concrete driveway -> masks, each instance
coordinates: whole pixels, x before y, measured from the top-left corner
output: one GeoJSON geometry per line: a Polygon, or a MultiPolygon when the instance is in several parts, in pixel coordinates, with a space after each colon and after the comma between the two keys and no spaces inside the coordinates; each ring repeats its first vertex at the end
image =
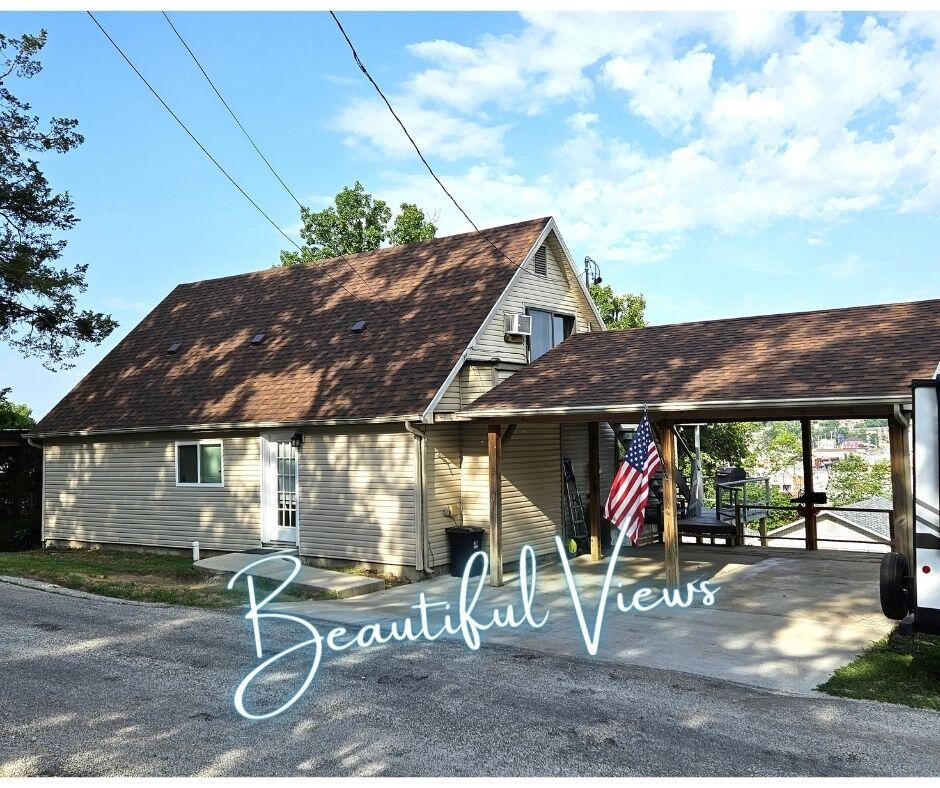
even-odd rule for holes
{"type": "MultiPolygon", "coordinates": [[[[681,582],[706,579],[720,587],[713,606],[694,605],[686,609],[661,606],[649,612],[620,612],[613,597],[618,589],[631,593],[635,586],[662,586],[664,577],[662,545],[623,550],[615,572],[597,659],[679,671],[795,693],[808,693],[874,641],[886,635],[894,624],[881,614],[878,597],[879,556],[849,552],[681,546],[681,582]]],[[[561,566],[551,565],[538,570],[536,609],[551,611],[550,619],[544,629],[491,630],[484,635],[484,642],[503,643],[553,655],[583,658],[588,657],[561,566]]],[[[460,581],[449,576],[349,600],[285,604],[281,606],[311,618],[355,625],[403,618],[414,613],[411,609],[421,590],[432,600],[455,602],[460,581]]],[[[583,557],[571,563],[590,627],[608,562],[590,563],[583,557]]],[[[485,588],[478,611],[519,600],[517,576],[510,574],[504,589],[485,588]]]]}

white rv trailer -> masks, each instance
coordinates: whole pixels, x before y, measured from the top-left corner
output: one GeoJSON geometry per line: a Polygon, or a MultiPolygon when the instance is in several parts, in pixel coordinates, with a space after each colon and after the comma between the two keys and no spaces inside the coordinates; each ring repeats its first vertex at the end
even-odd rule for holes
{"type": "Polygon", "coordinates": [[[913,381],[914,502],[914,562],[911,586],[915,628],[932,631],[940,631],[940,380],[935,378],[931,380],[913,381]]]}
{"type": "Polygon", "coordinates": [[[912,381],[913,423],[913,498],[914,527],[912,548],[913,566],[909,564],[905,555],[899,552],[890,552],[884,556],[881,566],[880,589],[882,610],[887,617],[900,620],[913,613],[913,626],[916,630],[940,633],[940,378],[912,381]]]}

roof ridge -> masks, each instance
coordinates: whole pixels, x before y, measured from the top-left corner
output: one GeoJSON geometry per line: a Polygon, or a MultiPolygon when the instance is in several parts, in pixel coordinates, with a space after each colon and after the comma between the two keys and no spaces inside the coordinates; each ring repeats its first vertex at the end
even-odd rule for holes
{"type": "MultiPolygon", "coordinates": [[[[516,229],[529,224],[547,223],[552,219],[551,215],[484,228],[479,233],[475,230],[432,238],[427,240],[385,247],[369,251],[353,253],[326,258],[319,259],[315,262],[320,265],[334,263],[340,261],[347,261],[354,263],[375,256],[397,253],[406,250],[412,250],[419,245],[426,245],[468,237],[490,232],[516,229]]],[[[266,268],[179,283],[176,287],[182,287],[209,282],[214,282],[242,277],[265,276],[271,276],[280,271],[305,270],[298,265],[288,266],[274,265],[266,268]]]]}
{"type": "MultiPolygon", "coordinates": [[[[779,312],[723,318],[717,318],[657,324],[625,329],[609,329],[602,333],[609,334],[616,334],[623,331],[644,331],[652,329],[661,329],[682,326],[690,326],[719,323],[727,323],[743,321],[751,321],[762,318],[785,317],[794,317],[805,315],[829,314],[880,308],[901,306],[911,304],[926,304],[934,302],[940,304],[940,297],[931,299],[911,299],[900,301],[849,306],[810,310],[801,310],[789,312],[779,312]]],[[[571,338],[587,336],[590,332],[573,335],[571,338]]]]}

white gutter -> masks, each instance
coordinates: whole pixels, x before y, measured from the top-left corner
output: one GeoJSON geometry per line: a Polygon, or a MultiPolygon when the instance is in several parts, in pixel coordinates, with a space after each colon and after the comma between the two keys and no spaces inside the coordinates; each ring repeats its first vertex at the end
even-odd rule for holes
{"type": "Polygon", "coordinates": [[[415,567],[418,572],[426,569],[425,555],[427,539],[427,533],[426,474],[425,452],[426,442],[426,436],[423,430],[414,427],[410,421],[404,421],[404,428],[415,437],[414,445],[415,449],[415,477],[414,481],[415,497],[415,567]]]}
{"type": "Polygon", "coordinates": [[[259,422],[208,423],[193,425],[174,425],[66,431],[35,432],[27,434],[26,439],[54,437],[76,437],[115,434],[135,434],[140,433],[210,431],[253,429],[272,429],[300,427],[337,426],[400,423],[404,421],[418,420],[421,416],[409,414],[395,416],[340,419],[325,419],[259,422]]]}
{"type": "Polygon", "coordinates": [[[843,405],[880,405],[893,406],[905,404],[909,399],[902,395],[889,396],[873,396],[758,399],[750,400],[678,401],[651,404],[645,403],[603,403],[576,406],[509,408],[483,408],[460,411],[456,415],[465,419],[480,418],[498,418],[533,415],[575,415],[582,414],[642,412],[647,409],[657,412],[679,412],[700,411],[718,408],[741,410],[757,407],[780,408],[843,405]]]}
{"type": "Polygon", "coordinates": [[[508,293],[525,271],[526,266],[540,247],[549,233],[555,226],[554,219],[550,217],[544,228],[515,272],[486,317],[480,325],[466,348],[420,417],[421,423],[433,423],[433,412],[448,388],[458,374],[493,317],[497,314],[503,304],[508,293]]]}

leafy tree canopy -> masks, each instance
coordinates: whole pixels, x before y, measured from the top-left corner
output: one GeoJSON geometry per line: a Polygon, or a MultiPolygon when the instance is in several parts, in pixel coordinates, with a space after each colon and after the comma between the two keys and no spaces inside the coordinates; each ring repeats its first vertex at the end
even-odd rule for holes
{"type": "Polygon", "coordinates": [[[641,327],[646,326],[645,313],[646,301],[644,295],[626,293],[622,295],[616,295],[610,285],[591,284],[588,289],[608,329],[621,329],[641,327]]]}
{"type": "Polygon", "coordinates": [[[46,43],[46,30],[37,35],[25,34],[16,39],[0,34],[0,58],[4,58],[0,78],[0,337],[27,357],[40,357],[49,369],[70,367],[68,360],[81,354],[83,343],[99,344],[118,324],[108,315],[78,308],[76,295],[85,291],[87,264],[77,264],[71,269],[55,265],[66,248],[66,241],[53,235],[71,229],[78,221],[68,192],[55,193],[31,154],[65,153],[84,142],[75,119],[53,117],[44,129],[28,103],[17,98],[8,86],[11,76],[30,80],[43,68],[36,56],[46,43]]]}
{"type": "Polygon", "coordinates": [[[334,204],[320,211],[312,211],[307,208],[301,208],[302,228],[300,232],[305,243],[301,251],[283,251],[280,256],[281,265],[295,265],[300,263],[375,250],[388,240],[391,245],[405,244],[435,238],[437,227],[415,204],[403,203],[391,227],[392,212],[386,202],[369,194],[358,180],[353,187],[344,187],[335,197],[334,204]]]}
{"type": "Polygon", "coordinates": [[[862,457],[856,454],[849,454],[833,464],[829,473],[828,492],[830,503],[837,506],[847,505],[875,496],[890,498],[890,465],[888,461],[880,460],[870,464],[862,457]]]}
{"type": "Polygon", "coordinates": [[[11,390],[8,386],[7,388],[0,389],[0,429],[30,429],[35,426],[35,421],[32,417],[32,412],[30,408],[24,404],[19,404],[8,401],[8,396],[11,390]]]}

